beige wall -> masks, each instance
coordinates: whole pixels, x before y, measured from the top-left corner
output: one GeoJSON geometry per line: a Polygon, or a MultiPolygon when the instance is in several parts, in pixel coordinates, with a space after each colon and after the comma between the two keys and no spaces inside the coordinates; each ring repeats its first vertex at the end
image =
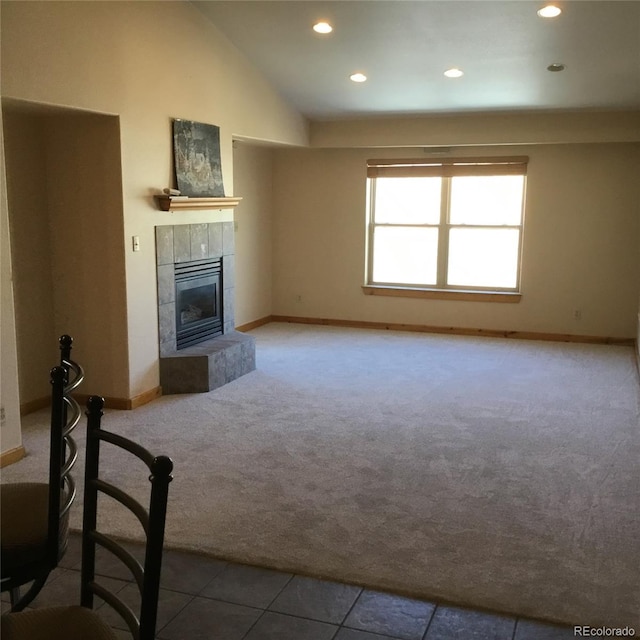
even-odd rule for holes
{"type": "Polygon", "coordinates": [[[455,155],[525,154],[530,156],[528,179],[522,273],[522,301],[518,304],[508,304],[391,298],[363,295],[365,236],[365,160],[372,157],[407,156],[407,149],[385,150],[280,150],[275,153],[274,286],[274,314],[340,319],[521,331],[591,335],[631,338],[635,336],[639,284],[638,227],[640,144],[582,144],[501,148],[497,147],[457,149],[455,155]],[[582,312],[580,321],[574,317],[575,310],[582,312]]]}
{"type": "Polygon", "coordinates": [[[631,111],[599,112],[580,111],[574,112],[488,113],[447,115],[443,114],[418,117],[394,117],[355,119],[336,121],[314,122],[311,128],[311,145],[315,147],[334,148],[381,147],[425,147],[459,145],[517,145],[599,142],[621,142],[640,141],[640,109],[631,111]]]}
{"type": "Polygon", "coordinates": [[[236,231],[235,236],[235,275],[236,281],[235,320],[237,326],[261,319],[271,315],[272,303],[272,208],[273,195],[272,182],[273,151],[267,147],[234,142],[234,186],[243,199],[235,212],[236,231]]]}
{"type": "Polygon", "coordinates": [[[26,113],[13,109],[4,109],[5,139],[12,248],[20,399],[22,404],[48,396],[50,391],[48,370],[57,363],[59,357],[54,324],[52,261],[47,197],[46,164],[46,144],[43,118],[33,113],[26,113]]]}
{"type": "Polygon", "coordinates": [[[126,311],[126,283],[124,265],[122,182],[121,178],[119,122],[117,117],[73,112],[46,117],[47,192],[51,250],[51,265],[55,335],[67,333],[74,338],[73,357],[85,367],[86,375],[81,392],[112,397],[127,397],[129,388],[126,311]]]}
{"type": "Polygon", "coordinates": [[[119,130],[118,118],[70,110],[26,107],[22,103],[12,102],[5,109],[9,213],[12,238],[12,256],[15,284],[18,360],[21,405],[48,397],[50,393],[48,370],[59,362],[58,337],[66,332],[74,338],[73,357],[85,367],[87,374],[82,392],[125,398],[128,392],[126,310],[119,130]]]}
{"type": "Polygon", "coordinates": [[[193,5],[185,2],[2,2],[2,96],[40,103],[47,103],[120,116],[123,205],[123,236],[108,251],[125,250],[126,310],[129,380],[126,396],[134,397],[159,385],[154,236],[155,225],[218,221],[230,217],[229,213],[205,212],[172,214],[158,211],[151,195],[172,182],[171,120],[175,117],[220,125],[223,176],[227,195],[234,194],[232,140],[234,135],[304,146],[308,141],[307,122],[288,106],[215,27],[206,21],[193,5]],[[139,235],[141,252],[131,252],[131,237],[139,235]]]}
{"type": "Polygon", "coordinates": [[[22,443],[19,404],[19,394],[14,313],[14,305],[11,258],[11,243],[9,227],[6,178],[4,152],[3,115],[0,111],[0,161],[0,451],[4,453],[20,447],[22,443]]]}

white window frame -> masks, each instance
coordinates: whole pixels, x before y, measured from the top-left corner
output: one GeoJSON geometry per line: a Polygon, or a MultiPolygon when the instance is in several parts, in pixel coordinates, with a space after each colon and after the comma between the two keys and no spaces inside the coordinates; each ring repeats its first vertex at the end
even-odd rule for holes
{"type": "Polygon", "coordinates": [[[367,165],[367,218],[366,287],[377,287],[449,292],[475,292],[520,293],[523,238],[525,210],[526,180],[528,157],[524,156],[513,157],[453,158],[441,161],[405,159],[368,160],[367,165]],[[449,236],[450,230],[455,228],[474,229],[518,229],[518,258],[516,278],[516,286],[511,288],[449,285],[446,281],[448,266],[449,236]],[[376,282],[373,278],[373,269],[374,259],[373,252],[375,227],[438,228],[437,281],[435,285],[421,285],[402,283],[376,282]],[[524,181],[520,221],[519,225],[488,225],[452,224],[449,219],[452,179],[458,176],[502,176],[505,175],[523,175],[524,181]],[[440,218],[438,224],[396,224],[375,222],[375,199],[376,179],[380,177],[440,177],[442,181],[441,185],[440,218]]]}

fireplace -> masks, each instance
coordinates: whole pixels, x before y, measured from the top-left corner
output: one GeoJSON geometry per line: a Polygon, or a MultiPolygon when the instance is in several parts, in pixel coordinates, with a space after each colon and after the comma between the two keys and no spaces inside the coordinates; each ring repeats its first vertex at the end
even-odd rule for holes
{"type": "Polygon", "coordinates": [[[222,273],[222,263],[220,259],[214,260],[202,260],[174,264],[175,285],[176,337],[176,348],[179,350],[204,341],[219,335],[223,334],[223,307],[222,294],[223,290],[222,273]]]}
{"type": "Polygon", "coordinates": [[[156,226],[156,248],[160,369],[160,383],[164,394],[209,392],[255,369],[255,337],[235,330],[234,295],[235,290],[234,247],[234,223],[229,221],[211,223],[156,226]]]}

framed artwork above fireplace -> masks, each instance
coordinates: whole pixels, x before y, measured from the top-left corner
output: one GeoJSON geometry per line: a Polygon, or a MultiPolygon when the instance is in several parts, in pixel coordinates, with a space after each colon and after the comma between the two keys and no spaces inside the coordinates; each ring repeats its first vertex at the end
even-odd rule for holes
{"type": "Polygon", "coordinates": [[[175,119],[173,125],[174,167],[177,187],[182,196],[195,197],[225,197],[222,175],[220,147],[220,132],[218,126],[185,120],[175,119]]]}

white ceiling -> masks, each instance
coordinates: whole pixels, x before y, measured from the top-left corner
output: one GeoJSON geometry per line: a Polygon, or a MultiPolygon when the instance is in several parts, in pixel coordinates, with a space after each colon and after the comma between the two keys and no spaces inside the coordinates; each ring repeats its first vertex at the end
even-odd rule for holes
{"type": "Polygon", "coordinates": [[[300,0],[281,1],[209,0],[193,2],[239,48],[294,107],[313,120],[358,116],[504,110],[509,111],[640,108],[640,1],[576,0],[555,3],[564,12],[556,19],[541,19],[535,12],[546,3],[527,0],[347,0],[323,2],[300,0]],[[318,36],[310,27],[319,20],[327,20],[335,27],[332,35],[318,36]],[[466,74],[457,80],[443,77],[443,70],[456,66],[466,74]],[[365,73],[370,80],[360,85],[349,81],[349,75],[357,70],[365,73]],[[566,70],[555,74],[545,69],[552,63],[564,63],[566,70]]]}

